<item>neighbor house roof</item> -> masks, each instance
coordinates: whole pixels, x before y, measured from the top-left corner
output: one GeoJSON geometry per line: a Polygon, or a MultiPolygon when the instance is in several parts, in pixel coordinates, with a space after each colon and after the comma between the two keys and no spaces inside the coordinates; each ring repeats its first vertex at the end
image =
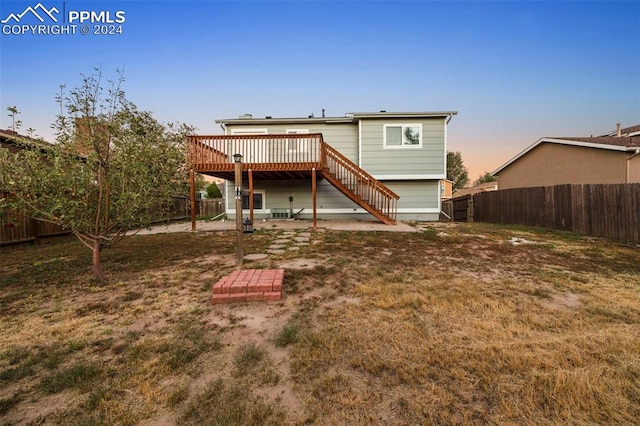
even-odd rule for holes
{"type": "Polygon", "coordinates": [[[45,141],[42,139],[38,139],[28,136],[22,135],[14,131],[6,129],[8,130],[0,130],[0,141],[6,145],[18,145],[23,144],[26,142],[40,146],[44,148],[51,145],[50,143],[45,141]]]}
{"type": "Polygon", "coordinates": [[[497,180],[492,182],[487,182],[480,184],[476,185],[472,187],[459,188],[453,191],[454,198],[471,194],[474,194],[482,192],[487,192],[496,191],[498,188],[498,184],[497,180]]]}
{"type": "Polygon", "coordinates": [[[419,112],[391,112],[382,111],[378,112],[364,112],[348,113],[341,117],[316,117],[312,114],[307,117],[298,117],[286,118],[266,116],[266,117],[255,118],[250,114],[245,114],[237,118],[229,119],[219,119],[214,121],[223,127],[227,125],[256,124],[300,124],[323,123],[345,123],[356,122],[364,118],[405,118],[409,119],[439,117],[447,118],[447,122],[455,115],[457,115],[457,111],[419,112]]]}
{"type": "MultiPolygon", "coordinates": [[[[640,135],[640,125],[636,125],[629,127],[620,129],[621,136],[635,136],[640,135]]],[[[617,134],[617,130],[616,130],[600,136],[603,136],[601,137],[612,136],[616,136],[617,134]]]]}
{"type": "Polygon", "coordinates": [[[584,147],[598,149],[627,152],[628,151],[632,152],[640,149],[640,125],[636,125],[625,129],[621,129],[621,137],[616,136],[617,132],[610,133],[602,136],[592,137],[545,137],[541,138],[498,168],[491,174],[496,175],[541,144],[546,143],[550,143],[563,145],[584,147]]]}

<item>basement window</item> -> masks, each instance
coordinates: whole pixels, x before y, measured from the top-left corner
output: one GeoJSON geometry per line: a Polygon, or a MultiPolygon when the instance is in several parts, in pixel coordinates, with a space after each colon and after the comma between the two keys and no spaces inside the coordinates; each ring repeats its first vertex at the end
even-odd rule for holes
{"type": "Polygon", "coordinates": [[[383,143],[385,149],[422,148],[422,123],[417,123],[415,124],[383,124],[383,143]]]}
{"type": "MultiPolygon", "coordinates": [[[[253,196],[254,210],[263,210],[264,200],[264,191],[254,191],[253,196]]],[[[249,193],[243,194],[242,199],[242,207],[244,211],[249,209],[249,193]]]]}

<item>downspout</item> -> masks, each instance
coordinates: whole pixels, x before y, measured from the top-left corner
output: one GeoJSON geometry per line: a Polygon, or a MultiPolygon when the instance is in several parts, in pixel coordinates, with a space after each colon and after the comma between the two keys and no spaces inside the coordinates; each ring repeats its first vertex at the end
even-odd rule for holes
{"type": "Polygon", "coordinates": [[[630,183],[630,160],[639,155],[640,155],[640,148],[636,148],[634,152],[628,157],[626,159],[626,178],[625,183],[630,183]]]}

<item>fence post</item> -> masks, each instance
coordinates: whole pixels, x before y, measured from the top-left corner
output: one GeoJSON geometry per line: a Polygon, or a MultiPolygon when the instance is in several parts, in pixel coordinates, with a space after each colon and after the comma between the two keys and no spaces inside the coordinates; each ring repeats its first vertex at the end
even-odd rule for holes
{"type": "Polygon", "coordinates": [[[474,222],[474,195],[470,194],[468,199],[467,210],[467,222],[474,222]]]}
{"type": "Polygon", "coordinates": [[[195,204],[196,200],[195,195],[195,173],[193,168],[191,168],[190,173],[190,193],[191,215],[191,231],[194,232],[196,231],[196,221],[195,204]]]}

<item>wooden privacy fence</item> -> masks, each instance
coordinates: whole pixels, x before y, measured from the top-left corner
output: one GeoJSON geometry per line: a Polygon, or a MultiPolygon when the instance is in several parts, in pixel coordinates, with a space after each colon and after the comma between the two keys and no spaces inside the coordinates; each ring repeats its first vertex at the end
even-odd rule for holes
{"type": "MultiPolygon", "coordinates": [[[[6,211],[0,217],[0,245],[5,245],[26,242],[36,241],[41,238],[70,234],[70,232],[57,225],[28,217],[20,212],[10,211],[6,211]]],[[[190,202],[188,197],[172,197],[168,213],[163,218],[158,218],[155,222],[169,221],[174,220],[183,220],[190,217],[190,202]]],[[[196,211],[199,216],[216,216],[224,211],[224,201],[220,199],[196,200],[196,211]]],[[[0,198],[8,196],[8,193],[0,193],[0,198]]]]}
{"type": "Polygon", "coordinates": [[[620,241],[640,243],[640,183],[636,184],[592,184],[560,185],[547,187],[519,188],[479,193],[473,196],[474,221],[528,225],[568,231],[591,236],[611,238],[620,241]]]}
{"type": "Polygon", "coordinates": [[[202,200],[196,200],[196,215],[198,216],[213,217],[225,212],[224,199],[204,199],[202,200]]]}

